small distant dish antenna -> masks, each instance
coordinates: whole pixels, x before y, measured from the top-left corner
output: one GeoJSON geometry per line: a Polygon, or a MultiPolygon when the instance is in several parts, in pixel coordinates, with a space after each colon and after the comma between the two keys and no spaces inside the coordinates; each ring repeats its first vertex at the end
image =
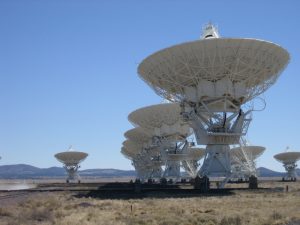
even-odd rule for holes
{"type": "Polygon", "coordinates": [[[63,166],[68,174],[68,177],[66,181],[68,183],[73,180],[77,180],[79,184],[80,182],[80,177],[77,172],[80,167],[80,163],[88,156],[88,154],[84,152],[75,151],[72,147],[72,144],[68,149],[67,151],[62,152],[55,154],[55,158],[62,163],[63,163],[64,166],[63,166]]]}
{"type": "Polygon", "coordinates": [[[285,180],[296,181],[297,177],[297,175],[296,170],[297,166],[296,162],[300,160],[300,152],[290,151],[287,152],[288,148],[282,153],[277,154],[273,156],[276,160],[282,163],[287,173],[286,174],[282,179],[283,181],[285,180]]]}

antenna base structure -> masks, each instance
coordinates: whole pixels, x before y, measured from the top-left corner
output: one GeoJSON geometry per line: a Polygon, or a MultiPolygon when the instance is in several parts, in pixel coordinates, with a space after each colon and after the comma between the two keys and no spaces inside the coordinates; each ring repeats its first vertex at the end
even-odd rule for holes
{"type": "Polygon", "coordinates": [[[290,163],[288,164],[283,164],[284,167],[287,173],[286,174],[283,178],[284,181],[288,180],[292,181],[296,181],[297,179],[297,175],[296,171],[297,165],[296,163],[290,163]]]}
{"type": "Polygon", "coordinates": [[[189,177],[194,178],[196,177],[198,173],[198,169],[200,165],[197,160],[183,160],[182,163],[182,167],[189,176],[189,177]]]}
{"type": "Polygon", "coordinates": [[[138,159],[134,159],[132,162],[132,164],[134,167],[137,174],[137,179],[141,181],[143,183],[149,179],[150,177],[151,172],[141,164],[143,163],[138,159]]]}
{"type": "Polygon", "coordinates": [[[200,166],[199,160],[203,158],[205,154],[205,149],[201,148],[195,148],[195,143],[193,142],[188,142],[189,147],[184,149],[186,150],[182,152],[184,152],[187,155],[184,160],[181,161],[181,163],[182,167],[189,176],[191,178],[195,178],[199,172],[200,166]]]}
{"type": "Polygon", "coordinates": [[[186,141],[184,140],[179,140],[178,138],[174,138],[174,137],[169,139],[164,137],[159,137],[157,136],[153,138],[153,143],[159,147],[161,157],[165,164],[165,168],[162,177],[167,179],[171,179],[176,182],[180,180],[181,179],[181,175],[180,171],[181,165],[182,160],[184,159],[186,155],[184,152],[188,145],[186,141]]]}
{"type": "Polygon", "coordinates": [[[188,122],[193,129],[196,137],[197,143],[200,145],[206,145],[206,152],[203,164],[199,172],[199,176],[213,176],[224,177],[224,179],[219,186],[222,188],[232,176],[230,156],[230,145],[234,145],[239,144],[241,136],[245,135],[247,133],[248,127],[251,121],[251,110],[248,110],[245,114],[239,105],[236,105],[226,97],[222,98],[212,99],[208,101],[202,101],[198,104],[190,103],[186,101],[181,103],[182,110],[181,114],[185,121],[188,122]]]}
{"type": "Polygon", "coordinates": [[[67,184],[68,183],[71,181],[77,181],[79,184],[81,179],[80,177],[78,173],[77,173],[79,168],[81,167],[78,165],[64,165],[63,167],[66,171],[68,175],[67,179],[66,180],[67,184]]]}

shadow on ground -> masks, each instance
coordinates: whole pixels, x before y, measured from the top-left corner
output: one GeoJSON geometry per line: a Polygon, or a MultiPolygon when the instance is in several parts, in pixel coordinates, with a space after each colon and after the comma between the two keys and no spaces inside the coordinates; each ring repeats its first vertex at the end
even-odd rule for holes
{"type": "Polygon", "coordinates": [[[206,192],[186,187],[188,186],[176,185],[144,184],[137,186],[131,184],[112,183],[100,187],[96,190],[89,191],[84,193],[78,193],[73,196],[80,198],[84,197],[88,197],[100,199],[122,199],[126,200],[131,199],[155,198],[159,199],[168,198],[189,198],[194,197],[225,196],[229,196],[235,194],[232,189],[212,189],[206,192]]]}

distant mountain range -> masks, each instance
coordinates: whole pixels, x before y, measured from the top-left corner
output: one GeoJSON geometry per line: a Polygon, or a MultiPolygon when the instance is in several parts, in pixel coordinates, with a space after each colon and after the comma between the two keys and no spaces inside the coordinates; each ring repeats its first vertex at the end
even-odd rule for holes
{"type": "MultiPolygon", "coordinates": [[[[62,178],[66,176],[64,168],[60,167],[40,168],[29,165],[23,164],[17,164],[15,165],[6,165],[0,166],[0,179],[30,179],[35,178],[33,179],[44,178],[62,178]]],[[[134,170],[129,170],[107,169],[88,169],[79,171],[80,176],[85,177],[111,178],[126,177],[134,177],[136,174],[134,170]]],[[[257,168],[261,178],[262,177],[282,177],[285,173],[273,171],[263,167],[257,168]]],[[[300,169],[297,169],[297,174],[300,174],[300,169]]]]}
{"type": "MultiPolygon", "coordinates": [[[[66,172],[65,172],[64,168],[60,167],[40,168],[29,165],[23,164],[17,164],[15,165],[6,165],[0,166],[0,179],[25,179],[36,178],[34,179],[41,178],[61,178],[66,176],[66,172]]],[[[132,177],[136,175],[135,170],[128,170],[108,169],[88,169],[79,171],[79,175],[83,177],[95,177],[104,178],[125,177],[132,177]]]]}

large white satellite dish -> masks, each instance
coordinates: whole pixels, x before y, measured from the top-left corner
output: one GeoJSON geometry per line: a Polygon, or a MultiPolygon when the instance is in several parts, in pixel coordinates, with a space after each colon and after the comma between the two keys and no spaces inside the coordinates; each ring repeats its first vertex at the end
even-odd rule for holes
{"type": "Polygon", "coordinates": [[[220,186],[222,187],[231,178],[230,145],[238,145],[242,136],[246,134],[251,118],[252,108],[246,108],[243,104],[264,92],[275,82],[288,63],[290,58],[287,51],[278,45],[270,42],[256,39],[236,38],[220,38],[217,29],[209,23],[203,30],[202,40],[185,43],[166,48],[151,55],[142,61],[138,68],[139,75],[157,94],[171,101],[180,103],[183,119],[190,124],[194,131],[198,145],[207,145],[205,159],[200,171],[201,176],[225,176],[220,186]]]}

